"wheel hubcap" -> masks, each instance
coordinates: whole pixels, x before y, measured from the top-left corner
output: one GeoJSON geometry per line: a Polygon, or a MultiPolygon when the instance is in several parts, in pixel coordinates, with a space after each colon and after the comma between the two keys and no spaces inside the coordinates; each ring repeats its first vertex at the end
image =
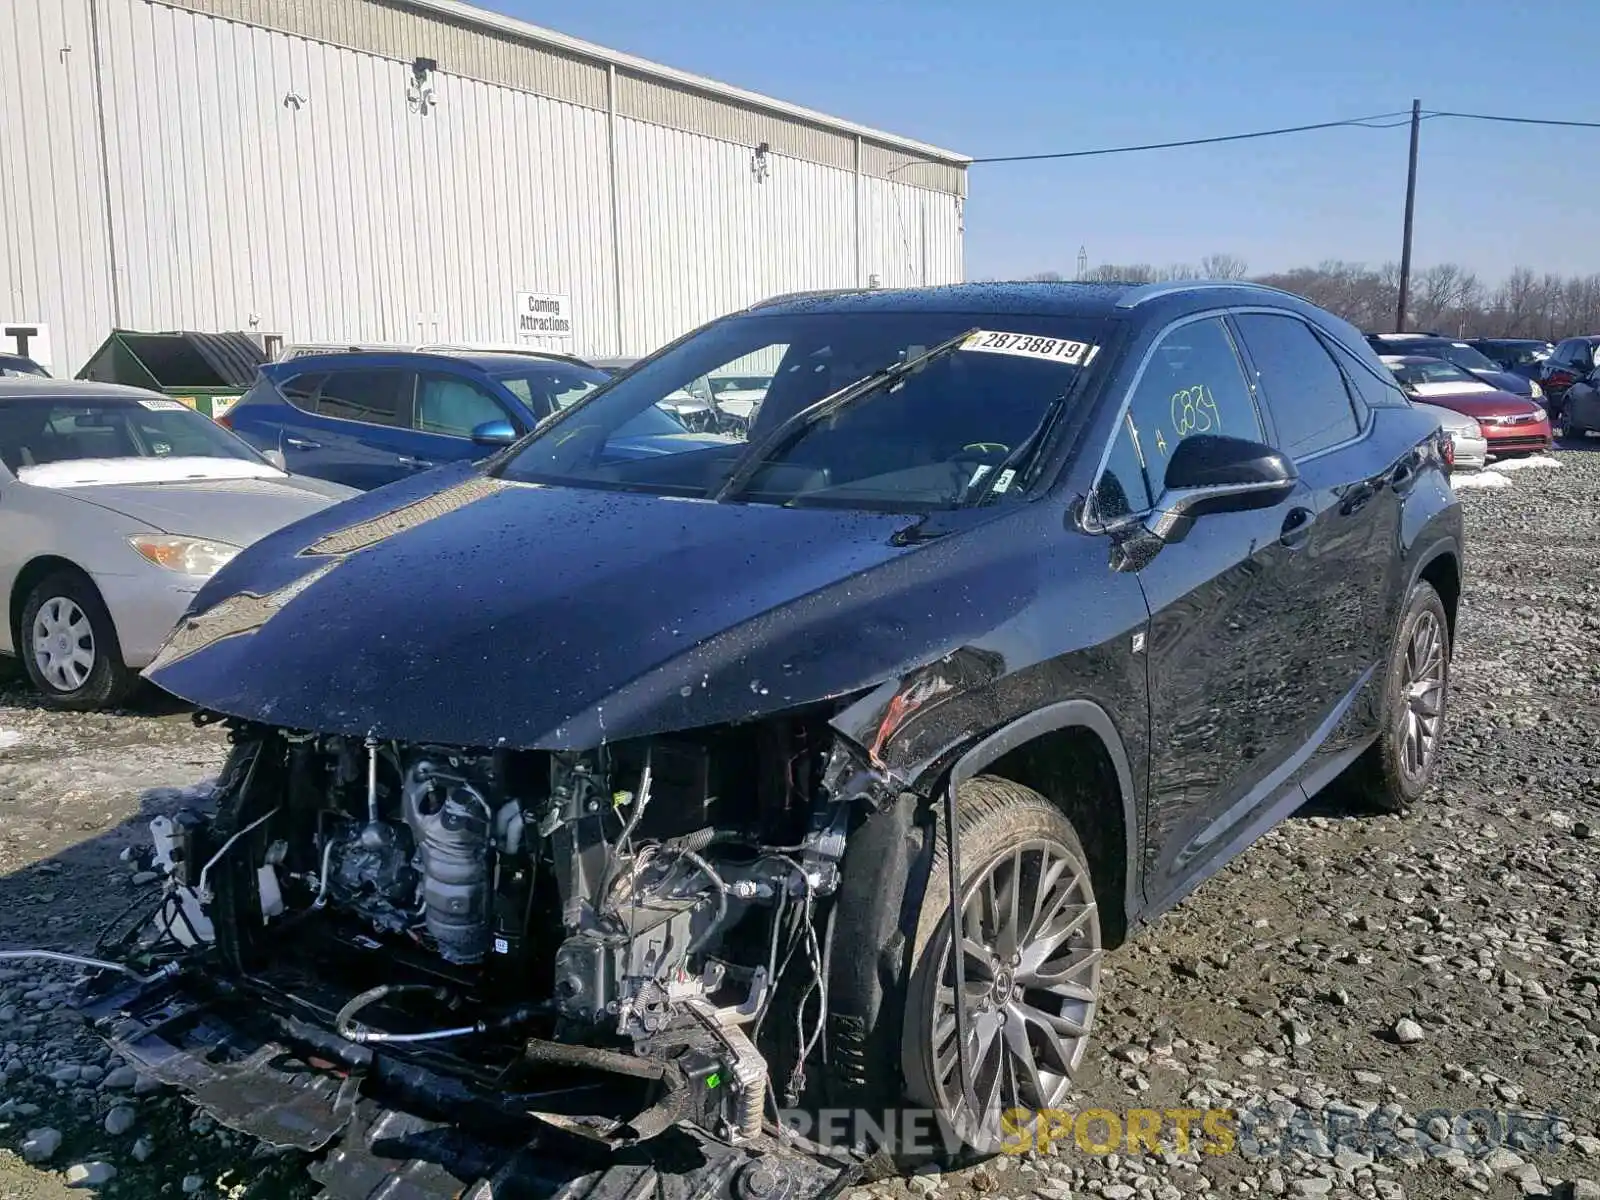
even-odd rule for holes
{"type": "Polygon", "coordinates": [[[94,668],[96,651],[92,628],[86,614],[73,600],[65,597],[55,597],[46,601],[37,612],[32,631],[34,661],[43,678],[61,691],[74,691],[82,687],[94,668]]]}
{"type": "Polygon", "coordinates": [[[1027,841],[990,863],[966,888],[962,943],[972,1092],[958,1105],[961,1089],[952,956],[946,948],[932,1016],[935,1087],[942,1108],[960,1119],[988,1127],[1003,1111],[1015,1107],[1035,1109],[1056,1107],[1066,1095],[1085,1048],[1097,1006],[1101,935],[1087,866],[1063,846],[1048,840],[1027,841]]]}
{"type": "Polygon", "coordinates": [[[1436,616],[1430,612],[1424,612],[1413,627],[1406,651],[1401,730],[1403,750],[1402,765],[1409,776],[1417,778],[1423,775],[1431,764],[1437,748],[1442,720],[1446,665],[1444,635],[1436,616]]]}

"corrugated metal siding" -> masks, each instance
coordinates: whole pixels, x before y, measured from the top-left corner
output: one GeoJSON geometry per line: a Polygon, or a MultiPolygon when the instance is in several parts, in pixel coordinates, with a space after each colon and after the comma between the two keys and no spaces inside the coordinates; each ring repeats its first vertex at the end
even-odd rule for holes
{"type": "Polygon", "coordinates": [[[775,293],[805,287],[844,287],[856,284],[853,235],[853,176],[807,162],[774,157],[765,183],[754,182],[749,149],[639,121],[618,120],[618,144],[623,292],[629,298],[623,336],[627,352],[646,352],[702,322],[775,293]]]}
{"type": "Polygon", "coordinates": [[[382,56],[409,64],[419,56],[436,59],[443,71],[485,82],[495,83],[594,108],[605,109],[606,71],[603,65],[545,46],[536,46],[493,30],[457,22],[381,0],[225,0],[155,0],[170,6],[382,56]]]}
{"type": "Polygon", "coordinates": [[[116,110],[148,118],[118,121],[109,140],[118,241],[123,247],[132,326],[259,329],[302,339],[352,341],[514,340],[513,295],[518,290],[570,293],[579,330],[593,333],[613,325],[604,113],[451,76],[436,77],[437,107],[423,118],[406,105],[407,70],[387,59],[135,0],[109,0],[107,84],[116,110]]]}
{"type": "Polygon", "coordinates": [[[7,48],[6,67],[0,74],[0,321],[37,321],[50,327],[54,373],[67,375],[111,329],[112,317],[105,209],[94,106],[93,56],[87,0],[0,0],[0,44],[7,48]]]}
{"type": "MultiPolygon", "coordinates": [[[[606,109],[606,66],[551,45],[527,41],[503,32],[408,8],[392,0],[149,0],[154,3],[278,31],[408,63],[420,55],[435,59],[444,72],[594,108],[606,109]]],[[[702,92],[680,83],[624,69],[618,71],[618,113],[671,128],[753,146],[767,141],[775,152],[825,165],[853,167],[855,136],[819,124],[702,92]]],[[[868,140],[862,159],[865,173],[894,179],[908,163],[916,164],[912,183],[964,195],[965,168],[921,158],[868,140]]]]}
{"type": "Polygon", "coordinates": [[[960,280],[960,198],[908,182],[862,177],[857,255],[857,178],[850,166],[826,166],[774,147],[765,181],[753,177],[750,145],[669,128],[664,119],[616,118],[618,240],[613,245],[607,113],[442,71],[433,78],[438,106],[422,117],[407,104],[408,66],[385,57],[146,0],[98,0],[111,218],[102,202],[87,17],[91,0],[0,0],[0,33],[14,29],[20,69],[0,81],[0,126],[9,152],[0,164],[0,198],[16,216],[0,228],[0,317],[40,318],[51,324],[59,372],[75,372],[112,327],[108,235],[117,250],[121,326],[136,329],[251,330],[309,342],[515,341],[515,292],[563,292],[573,299],[576,338],[562,347],[593,355],[644,353],[703,321],[777,292],[861,285],[875,272],[884,284],[960,280]],[[75,48],[59,63],[56,42],[75,48]]]}
{"type": "Polygon", "coordinates": [[[961,199],[947,194],[871,178],[863,178],[863,243],[865,248],[863,270],[867,276],[877,275],[883,287],[936,285],[963,281],[964,275],[961,251],[961,199]]]}

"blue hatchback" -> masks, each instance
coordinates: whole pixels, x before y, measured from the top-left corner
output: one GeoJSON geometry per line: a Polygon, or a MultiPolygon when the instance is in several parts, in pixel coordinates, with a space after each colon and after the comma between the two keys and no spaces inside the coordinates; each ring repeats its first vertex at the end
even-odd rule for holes
{"type": "MultiPolygon", "coordinates": [[[[609,381],[609,374],[567,357],[502,353],[351,352],[301,357],[263,366],[256,383],[219,421],[260,451],[280,451],[290,471],[363,489],[376,488],[439,464],[483,458],[529,431],[535,424],[609,381]]],[[[636,418],[627,438],[608,444],[609,457],[637,458],[683,448],[688,443],[723,441],[714,435],[692,433],[670,412],[652,407],[636,418]]]]}

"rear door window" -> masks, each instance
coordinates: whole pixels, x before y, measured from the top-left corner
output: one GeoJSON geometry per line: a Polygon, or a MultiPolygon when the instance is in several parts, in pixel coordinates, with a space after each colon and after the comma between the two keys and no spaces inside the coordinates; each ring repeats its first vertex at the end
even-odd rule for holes
{"type": "Polygon", "coordinates": [[[1230,335],[1221,318],[1208,318],[1180,325],[1165,333],[1149,354],[1113,440],[1096,491],[1097,513],[1102,520],[1114,520],[1148,510],[1164,491],[1166,464],[1177,445],[1188,436],[1208,434],[1260,441],[1265,437],[1262,424],[1230,335]]]}
{"type": "Polygon", "coordinates": [[[1249,313],[1234,318],[1263,390],[1277,429],[1280,448],[1293,459],[1305,458],[1355,437],[1360,426],[1343,375],[1316,334],[1300,319],[1289,315],[1249,313]]]}
{"type": "Polygon", "coordinates": [[[316,410],[319,415],[374,425],[408,427],[412,424],[410,385],[414,377],[410,372],[397,369],[370,369],[331,372],[319,391],[316,410]]]}

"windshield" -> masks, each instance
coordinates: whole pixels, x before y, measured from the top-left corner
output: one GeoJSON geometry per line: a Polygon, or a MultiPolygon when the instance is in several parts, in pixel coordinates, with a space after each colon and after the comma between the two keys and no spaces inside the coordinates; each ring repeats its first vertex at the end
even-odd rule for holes
{"type": "Polygon", "coordinates": [[[749,314],[716,323],[618,381],[541,430],[499,469],[508,480],[711,498],[739,467],[738,500],[925,512],[969,502],[978,482],[995,471],[985,489],[998,495],[1012,486],[1021,462],[1039,438],[1044,421],[1069,399],[1103,341],[1104,323],[1037,316],[855,311],[749,314]],[[714,434],[647,447],[630,444],[633,421],[659,404],[680,404],[702,379],[761,379],[766,389],[747,421],[728,421],[714,434]],[[955,349],[815,420],[793,421],[799,413],[870,375],[913,358],[972,329],[979,332],[955,349]],[[780,426],[787,435],[768,445],[780,426]],[[755,446],[759,462],[745,460],[755,446]]]}
{"type": "Polygon", "coordinates": [[[610,379],[604,371],[572,365],[546,362],[535,366],[522,367],[497,374],[493,376],[540,419],[559,409],[567,407],[610,379]]]}
{"type": "Polygon", "coordinates": [[[0,458],[14,474],[27,467],[84,460],[196,458],[238,460],[265,467],[265,461],[238,437],[177,401],[153,396],[149,399],[31,398],[0,401],[0,458]]]}
{"type": "Polygon", "coordinates": [[[1415,352],[1433,355],[1446,360],[1467,371],[1484,370],[1499,371],[1499,367],[1479,351],[1467,345],[1447,342],[1440,342],[1417,348],[1415,352]]]}
{"type": "Polygon", "coordinates": [[[1447,383],[1471,384],[1482,386],[1482,381],[1470,373],[1448,362],[1438,359],[1431,359],[1415,362],[1391,362],[1386,364],[1401,384],[1407,386],[1447,383]]]}

